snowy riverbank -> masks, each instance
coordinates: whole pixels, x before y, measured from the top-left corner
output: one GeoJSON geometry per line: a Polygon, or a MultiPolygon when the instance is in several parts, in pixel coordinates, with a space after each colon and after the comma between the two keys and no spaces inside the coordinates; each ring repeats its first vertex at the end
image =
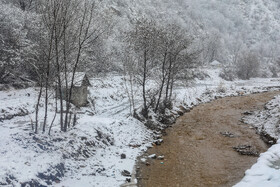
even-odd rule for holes
{"type": "MultiPolygon", "coordinates": [[[[126,94],[122,76],[115,75],[106,77],[102,79],[91,79],[90,98],[95,102],[91,107],[81,108],[79,112],[77,126],[70,129],[65,133],[61,133],[58,126],[54,126],[51,137],[45,134],[40,134],[36,135],[31,132],[31,123],[34,118],[34,105],[36,101],[37,90],[33,88],[18,90],[9,90],[0,92],[1,103],[0,108],[0,115],[4,120],[0,121],[0,145],[1,149],[0,156],[0,185],[8,184],[16,186],[21,186],[21,184],[40,184],[44,186],[81,186],[85,187],[100,186],[118,186],[124,183],[127,177],[121,175],[123,170],[132,171],[137,157],[150,146],[151,146],[154,140],[154,133],[145,127],[141,122],[130,116],[128,99],[126,94]]],[[[177,87],[175,94],[174,112],[180,106],[189,107],[212,100],[219,97],[234,96],[266,91],[280,86],[280,79],[252,79],[248,81],[235,81],[231,82],[225,81],[218,77],[219,71],[214,69],[208,72],[210,77],[205,80],[196,80],[191,86],[187,87],[183,84],[177,87]]],[[[49,102],[49,121],[50,123],[55,113],[54,106],[54,99],[49,102]]],[[[138,108],[141,104],[141,99],[140,92],[136,93],[136,102],[138,108]]]]}
{"type": "Polygon", "coordinates": [[[246,171],[245,176],[240,183],[239,183],[234,187],[261,187],[265,186],[274,187],[280,187],[280,139],[279,141],[280,135],[279,121],[280,113],[280,96],[276,96],[273,100],[267,103],[264,110],[255,112],[251,115],[248,116],[243,120],[250,125],[257,128],[259,132],[263,132],[267,133],[274,139],[278,140],[276,144],[271,147],[267,152],[261,154],[256,164],[253,165],[252,168],[246,171]]]}

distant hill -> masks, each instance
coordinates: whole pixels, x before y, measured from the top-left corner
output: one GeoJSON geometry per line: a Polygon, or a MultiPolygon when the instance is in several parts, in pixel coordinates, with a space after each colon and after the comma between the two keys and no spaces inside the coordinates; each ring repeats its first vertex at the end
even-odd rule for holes
{"type": "Polygon", "coordinates": [[[175,0],[171,1],[167,0],[144,0],[140,1],[132,0],[112,0],[108,1],[103,1],[105,7],[110,8],[114,13],[117,20],[116,31],[117,32],[130,28],[131,21],[135,18],[141,16],[156,19],[162,24],[171,23],[176,23],[184,27],[193,29],[189,30],[194,34],[198,34],[210,38],[204,45],[215,41],[215,45],[218,49],[217,55],[218,60],[223,61],[229,60],[231,55],[238,49],[243,48],[248,48],[259,52],[263,56],[269,57],[276,55],[279,48],[280,32],[280,1],[276,0],[194,0],[175,0]]]}

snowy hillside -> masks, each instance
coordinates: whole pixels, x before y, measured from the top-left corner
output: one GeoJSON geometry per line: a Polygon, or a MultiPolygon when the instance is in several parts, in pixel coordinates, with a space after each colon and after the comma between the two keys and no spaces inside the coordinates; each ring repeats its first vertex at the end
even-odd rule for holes
{"type": "Polygon", "coordinates": [[[279,48],[278,42],[280,38],[280,22],[279,1],[275,0],[246,0],[248,1],[238,0],[234,1],[228,0],[198,0],[194,1],[188,0],[160,1],[145,0],[141,1],[127,0],[120,0],[116,1],[104,1],[103,3],[112,10],[118,23],[114,32],[121,32],[127,29],[130,29],[133,19],[143,16],[155,19],[162,24],[176,23],[188,29],[193,35],[199,35],[209,38],[202,45],[210,44],[218,48],[216,58],[222,62],[227,64],[231,57],[237,50],[241,50],[247,47],[259,51],[263,56],[272,57],[279,48]]]}

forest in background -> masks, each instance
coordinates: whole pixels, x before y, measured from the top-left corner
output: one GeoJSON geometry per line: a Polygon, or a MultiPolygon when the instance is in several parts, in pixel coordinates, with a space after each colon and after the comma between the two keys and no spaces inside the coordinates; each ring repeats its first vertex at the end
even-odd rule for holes
{"type": "MultiPolygon", "coordinates": [[[[211,1],[201,0],[193,2],[188,0],[164,1],[153,1],[147,0],[139,2],[133,0],[127,1],[120,0],[116,1],[70,0],[61,1],[57,0],[42,1],[26,0],[1,0],[0,5],[0,84],[12,84],[16,86],[22,86],[22,82],[32,83],[40,88],[36,110],[38,115],[40,103],[44,97],[45,113],[43,131],[44,133],[48,115],[48,99],[55,88],[62,98],[62,88],[66,86],[66,104],[61,97],[55,110],[60,110],[60,125],[62,131],[66,131],[69,125],[70,103],[74,81],[75,73],[81,71],[85,72],[94,77],[102,76],[114,72],[125,75],[127,92],[131,106],[134,112],[134,87],[140,87],[142,91],[143,107],[141,114],[146,119],[150,110],[156,113],[164,113],[166,108],[172,108],[172,94],[176,81],[186,81],[195,77],[199,67],[216,60],[223,64],[223,70],[220,76],[226,80],[247,79],[254,77],[276,77],[279,70],[279,46],[278,42],[280,38],[279,2],[262,0],[254,1],[227,1],[215,0],[211,1]],[[72,76],[68,77],[70,71],[72,76]],[[151,82],[155,86],[150,86],[151,82]]],[[[36,115],[34,131],[37,132],[38,120],[36,115]]]]}

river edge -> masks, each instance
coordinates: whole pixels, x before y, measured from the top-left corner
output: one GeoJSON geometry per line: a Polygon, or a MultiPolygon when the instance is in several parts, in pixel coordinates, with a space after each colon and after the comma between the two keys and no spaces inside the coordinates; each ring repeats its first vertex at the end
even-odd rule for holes
{"type": "MultiPolygon", "coordinates": [[[[149,149],[140,156],[139,156],[135,165],[133,175],[137,175],[133,177],[136,178],[138,182],[138,186],[143,186],[141,181],[146,180],[146,178],[142,176],[143,168],[149,168],[153,167],[153,163],[157,160],[149,159],[144,165],[143,162],[143,157],[146,157],[152,153],[154,151],[150,151],[160,146],[156,146],[155,144],[155,146],[149,149]],[[151,167],[146,165],[150,165],[151,163],[151,167]]],[[[272,95],[270,99],[263,103],[262,104],[261,108],[259,108],[259,110],[264,106],[266,102],[270,101],[274,96],[279,94],[279,91],[263,91],[265,92],[254,93],[243,96],[238,95],[236,96],[226,96],[221,98],[221,97],[213,99],[208,102],[202,103],[200,103],[192,108],[191,107],[191,111],[187,111],[184,115],[185,117],[186,113],[191,113],[194,108],[195,110],[195,108],[205,104],[215,102],[215,101],[224,99],[229,98],[248,97],[254,96],[255,95],[270,94],[272,95]]],[[[177,125],[175,124],[176,125],[171,125],[166,128],[165,130],[169,132],[172,131],[173,127],[177,125]]],[[[252,162],[250,166],[254,164],[256,162],[257,158],[256,159],[255,157],[254,162],[252,162]]],[[[163,137],[164,143],[167,136],[165,135],[166,136],[163,137]]],[[[265,150],[266,150],[269,148],[268,144],[265,150]]],[[[180,120],[183,117],[179,117],[180,120]]],[[[178,118],[177,117],[176,124],[178,120],[178,118]]],[[[240,119],[240,121],[242,117],[241,115],[240,119]]],[[[260,140],[261,139],[259,135],[258,134],[260,140]]],[[[164,132],[163,135],[165,134],[164,132]]]]}

